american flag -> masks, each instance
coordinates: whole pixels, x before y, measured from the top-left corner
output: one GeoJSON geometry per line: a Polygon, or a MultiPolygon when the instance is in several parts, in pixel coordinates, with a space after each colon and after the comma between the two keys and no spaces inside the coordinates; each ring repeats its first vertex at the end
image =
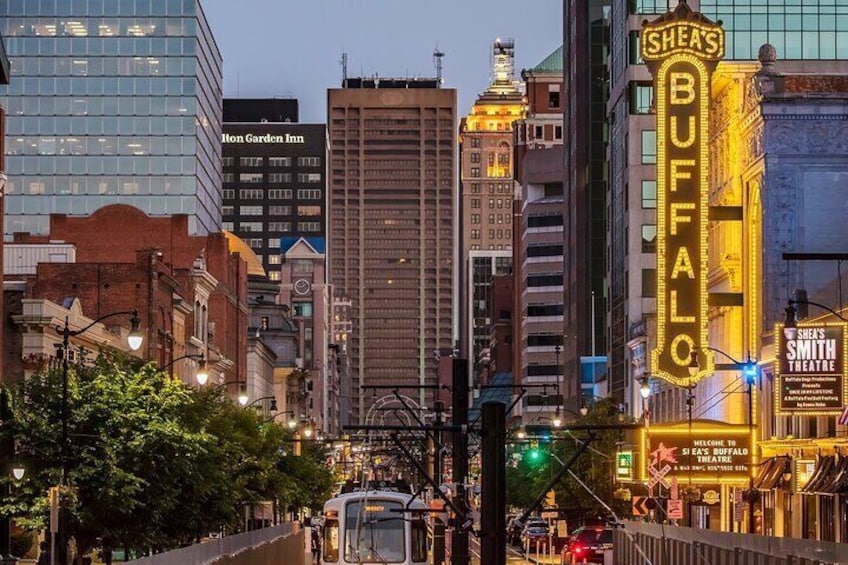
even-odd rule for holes
{"type": "Polygon", "coordinates": [[[848,408],[847,406],[841,415],[838,420],[838,424],[843,425],[848,425],[848,408]]]}

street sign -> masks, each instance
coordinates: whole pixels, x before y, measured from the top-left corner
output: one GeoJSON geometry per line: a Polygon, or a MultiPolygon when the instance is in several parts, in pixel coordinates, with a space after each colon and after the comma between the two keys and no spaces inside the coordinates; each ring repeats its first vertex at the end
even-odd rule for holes
{"type": "Polygon", "coordinates": [[[549,510],[542,511],[541,514],[541,518],[544,519],[555,519],[559,517],[559,512],[558,510],[554,510],[548,509],[549,510]]]}
{"type": "Polygon", "coordinates": [[[679,498],[679,494],[678,481],[677,477],[671,477],[670,499],[676,500],[679,498]]]}
{"type": "Polygon", "coordinates": [[[745,510],[745,503],[742,501],[736,501],[734,505],[734,520],[740,522],[744,520],[745,510]]]}
{"type": "Polygon", "coordinates": [[[662,469],[658,471],[655,466],[649,466],[648,470],[652,477],[648,483],[648,488],[651,489],[658,483],[665,487],[667,490],[671,486],[668,480],[664,479],[665,475],[671,471],[671,465],[665,465],[662,469]]]}
{"type": "Polygon", "coordinates": [[[679,520],[683,518],[683,501],[678,499],[668,499],[667,502],[667,519],[675,519],[679,520]]]}
{"type": "Polygon", "coordinates": [[[648,497],[640,496],[632,496],[632,512],[634,516],[644,516],[648,515],[649,510],[647,506],[647,503],[649,499],[648,497]]]}
{"type": "Polygon", "coordinates": [[[616,476],[619,481],[633,481],[633,451],[622,451],[617,453],[616,460],[616,476]]]}

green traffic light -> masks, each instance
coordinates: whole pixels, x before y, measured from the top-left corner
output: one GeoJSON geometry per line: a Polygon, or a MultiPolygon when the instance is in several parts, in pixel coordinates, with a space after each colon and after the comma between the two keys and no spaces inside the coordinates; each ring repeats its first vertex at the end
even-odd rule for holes
{"type": "Polygon", "coordinates": [[[530,453],[530,458],[535,461],[536,459],[537,461],[540,457],[540,452],[537,450],[531,450],[530,453]]]}

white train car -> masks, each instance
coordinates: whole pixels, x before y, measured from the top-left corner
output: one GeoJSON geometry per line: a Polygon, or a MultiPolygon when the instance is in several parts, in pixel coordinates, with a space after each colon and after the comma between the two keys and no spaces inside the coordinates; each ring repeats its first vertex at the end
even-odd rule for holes
{"type": "Polygon", "coordinates": [[[363,565],[368,564],[389,565],[426,565],[428,556],[427,507],[424,502],[405,493],[391,491],[367,490],[341,494],[325,503],[321,556],[321,565],[363,565]]]}

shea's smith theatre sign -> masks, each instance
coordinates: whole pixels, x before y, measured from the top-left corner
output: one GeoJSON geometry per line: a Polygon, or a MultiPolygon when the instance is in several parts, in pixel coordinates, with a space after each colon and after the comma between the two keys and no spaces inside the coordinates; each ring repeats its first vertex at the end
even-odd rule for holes
{"type": "Polygon", "coordinates": [[[846,323],[831,324],[801,325],[797,327],[777,326],[775,333],[777,344],[777,373],[775,379],[775,408],[777,413],[818,415],[841,414],[846,404],[848,390],[845,383],[846,355],[848,351],[846,323]]]}
{"type": "Polygon", "coordinates": [[[724,54],[724,33],[720,25],[693,11],[682,0],[676,9],[645,25],[641,35],[641,55],[653,73],[657,124],[657,347],[652,353],[652,375],[680,386],[689,386],[714,371],[713,353],[707,349],[707,248],[709,137],[709,99],[711,71],[724,54]],[[700,349],[704,360],[695,376],[689,373],[690,352],[700,349]]]}

